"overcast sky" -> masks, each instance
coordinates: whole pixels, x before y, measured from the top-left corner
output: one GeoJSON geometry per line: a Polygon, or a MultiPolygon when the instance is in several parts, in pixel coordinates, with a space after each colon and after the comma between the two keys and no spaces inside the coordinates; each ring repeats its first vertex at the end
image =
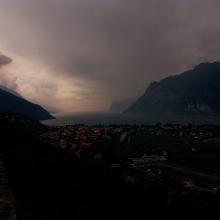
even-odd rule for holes
{"type": "Polygon", "coordinates": [[[57,108],[66,111],[99,111],[108,109],[111,100],[122,100],[141,95],[145,90],[150,82],[181,72],[192,67],[201,62],[220,60],[220,0],[214,0],[0,0],[0,83],[18,91],[25,97],[40,104],[57,108]]]}

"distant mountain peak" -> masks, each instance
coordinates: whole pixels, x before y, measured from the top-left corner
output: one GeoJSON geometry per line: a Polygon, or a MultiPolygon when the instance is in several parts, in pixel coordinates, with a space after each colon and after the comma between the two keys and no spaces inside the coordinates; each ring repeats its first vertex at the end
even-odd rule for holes
{"type": "Polygon", "coordinates": [[[121,101],[112,101],[109,111],[109,112],[114,113],[122,113],[132,104],[135,99],[133,98],[129,98],[129,99],[121,101]]]}

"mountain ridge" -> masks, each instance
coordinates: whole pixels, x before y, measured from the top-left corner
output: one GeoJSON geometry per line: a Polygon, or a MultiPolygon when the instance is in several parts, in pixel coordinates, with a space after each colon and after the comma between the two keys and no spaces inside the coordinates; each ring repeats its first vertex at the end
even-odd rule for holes
{"type": "Polygon", "coordinates": [[[54,117],[52,115],[39,105],[33,103],[26,100],[22,97],[20,97],[4,90],[2,89],[0,89],[0,111],[2,112],[6,112],[8,111],[17,113],[27,117],[32,118],[38,120],[42,120],[53,119],[54,117]]]}
{"type": "Polygon", "coordinates": [[[148,113],[167,114],[200,115],[219,115],[220,113],[220,62],[215,62],[211,63],[202,63],[196,66],[192,69],[184,72],[180,74],[167,77],[158,82],[152,82],[147,89],[144,94],[125,111],[125,113],[148,114],[148,113]]]}
{"type": "Polygon", "coordinates": [[[9,88],[2,85],[0,85],[0,89],[10,93],[21,98],[23,97],[17,92],[11,89],[9,89],[9,88]]]}

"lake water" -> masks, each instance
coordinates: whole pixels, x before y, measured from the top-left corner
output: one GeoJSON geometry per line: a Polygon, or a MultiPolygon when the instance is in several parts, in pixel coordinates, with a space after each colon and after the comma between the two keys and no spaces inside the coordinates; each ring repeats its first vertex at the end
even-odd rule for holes
{"type": "Polygon", "coordinates": [[[63,114],[59,114],[55,115],[56,119],[49,120],[43,121],[44,124],[49,125],[72,125],[76,124],[95,125],[102,125],[119,124],[142,125],[146,125],[160,123],[177,123],[186,124],[190,123],[197,124],[216,124],[220,125],[220,116],[186,116],[180,115],[176,116],[168,115],[139,115],[125,114],[105,113],[81,113],[63,114]]]}

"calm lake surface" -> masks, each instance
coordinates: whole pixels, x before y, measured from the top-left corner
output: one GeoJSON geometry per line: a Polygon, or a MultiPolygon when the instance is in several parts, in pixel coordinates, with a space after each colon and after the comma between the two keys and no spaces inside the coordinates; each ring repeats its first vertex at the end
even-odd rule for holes
{"type": "Polygon", "coordinates": [[[220,116],[186,116],[180,115],[176,116],[168,115],[139,115],[125,114],[105,113],[82,113],[60,114],[55,115],[56,119],[42,121],[43,124],[50,125],[72,125],[76,124],[95,125],[104,125],[119,124],[142,125],[146,125],[160,123],[179,123],[186,124],[190,123],[197,124],[213,124],[220,125],[220,116]]]}

